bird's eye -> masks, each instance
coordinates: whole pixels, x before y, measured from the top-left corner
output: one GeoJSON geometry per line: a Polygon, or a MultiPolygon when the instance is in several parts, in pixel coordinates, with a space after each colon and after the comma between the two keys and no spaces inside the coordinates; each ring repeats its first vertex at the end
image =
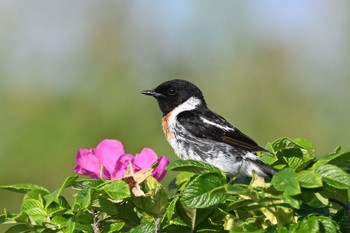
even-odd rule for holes
{"type": "Polygon", "coordinates": [[[169,88],[168,91],[169,96],[170,95],[174,95],[176,92],[177,91],[173,88],[169,88]]]}

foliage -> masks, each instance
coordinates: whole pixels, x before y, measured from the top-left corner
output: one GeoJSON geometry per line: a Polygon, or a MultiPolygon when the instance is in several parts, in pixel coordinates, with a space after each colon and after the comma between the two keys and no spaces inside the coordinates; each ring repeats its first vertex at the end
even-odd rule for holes
{"type": "Polygon", "coordinates": [[[7,232],[119,232],[141,233],[150,232],[288,232],[342,232],[350,231],[350,208],[349,204],[350,188],[350,151],[341,152],[339,147],[333,152],[318,159],[313,155],[314,149],[307,140],[282,138],[267,146],[277,156],[259,155],[263,161],[269,164],[278,171],[269,182],[255,175],[252,179],[240,178],[227,182],[226,176],[214,166],[195,161],[175,161],[168,166],[168,170],[181,171],[169,187],[172,192],[167,193],[164,187],[150,175],[140,185],[145,195],[135,196],[131,190],[135,184],[134,176],[112,181],[99,179],[80,179],[76,176],[68,177],[59,189],[52,192],[40,186],[28,184],[1,186],[2,189],[24,193],[24,197],[19,213],[13,214],[6,210],[0,217],[0,223],[13,223],[7,232]],[[62,189],[71,188],[77,190],[74,200],[71,204],[62,195],[62,189]]]}

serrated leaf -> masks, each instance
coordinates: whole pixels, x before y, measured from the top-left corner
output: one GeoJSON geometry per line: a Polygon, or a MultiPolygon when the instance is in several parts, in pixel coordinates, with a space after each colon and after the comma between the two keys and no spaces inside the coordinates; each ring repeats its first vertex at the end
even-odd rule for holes
{"type": "Polygon", "coordinates": [[[130,202],[124,202],[117,205],[115,206],[118,208],[118,212],[123,214],[119,214],[118,217],[128,223],[128,225],[134,227],[140,224],[140,220],[138,215],[139,214],[135,212],[135,206],[130,202]]]}
{"type": "Polygon", "coordinates": [[[47,195],[46,199],[51,201],[60,196],[63,189],[68,187],[74,184],[75,182],[78,178],[78,176],[74,175],[76,176],[71,176],[67,177],[63,183],[60,188],[51,193],[47,195]]]}
{"type": "Polygon", "coordinates": [[[46,211],[42,202],[38,200],[29,198],[24,200],[21,206],[21,210],[33,219],[40,222],[44,219],[48,217],[48,215],[46,211]]]}
{"type": "Polygon", "coordinates": [[[203,208],[211,206],[219,203],[225,198],[226,194],[224,189],[226,184],[226,177],[219,173],[215,173],[204,173],[199,175],[190,182],[185,188],[182,194],[181,200],[187,207],[192,208],[203,208]]]}
{"type": "Polygon", "coordinates": [[[146,179],[145,186],[146,186],[148,190],[145,196],[134,197],[132,200],[135,205],[136,206],[146,212],[156,217],[161,217],[164,212],[165,212],[169,202],[167,194],[165,190],[157,181],[157,180],[150,176],[146,179]]]}
{"type": "Polygon", "coordinates": [[[304,219],[300,222],[296,232],[299,233],[319,233],[319,226],[318,221],[315,215],[304,219]]]}
{"type": "Polygon", "coordinates": [[[66,227],[65,232],[68,233],[74,233],[75,231],[75,224],[74,217],[70,218],[66,223],[66,227]]]}
{"type": "Polygon", "coordinates": [[[259,158],[266,164],[271,165],[277,161],[278,161],[278,158],[276,156],[272,156],[268,154],[258,152],[258,154],[257,152],[259,158]]]}
{"type": "Polygon", "coordinates": [[[249,199],[241,199],[236,201],[231,205],[229,206],[229,210],[246,210],[245,208],[251,205],[255,205],[257,203],[253,200],[249,199]]]}
{"type": "Polygon", "coordinates": [[[147,222],[144,222],[142,223],[136,227],[129,231],[129,233],[154,233],[155,231],[155,225],[151,223],[147,222]]]}
{"type": "Polygon", "coordinates": [[[221,170],[218,168],[214,166],[207,163],[197,161],[193,160],[177,160],[169,164],[166,170],[177,171],[182,171],[196,173],[212,172],[216,172],[221,173],[221,170]]]}
{"type": "Polygon", "coordinates": [[[305,149],[309,152],[314,152],[314,147],[311,142],[305,139],[299,138],[294,138],[292,141],[297,145],[300,147],[305,149]]]}
{"type": "Polygon", "coordinates": [[[28,218],[27,214],[21,211],[20,213],[16,214],[15,214],[8,212],[5,208],[4,213],[5,213],[4,215],[6,219],[6,222],[22,222],[26,221],[27,217],[28,218]]]}
{"type": "Polygon", "coordinates": [[[301,208],[300,207],[300,205],[299,200],[295,199],[294,198],[287,195],[282,195],[281,198],[285,203],[289,204],[292,208],[297,209],[301,208]]]}
{"type": "Polygon", "coordinates": [[[320,229],[322,229],[322,232],[331,233],[336,233],[340,232],[340,228],[338,224],[334,221],[329,218],[330,217],[321,216],[317,216],[319,224],[320,229]]]}
{"type": "Polygon", "coordinates": [[[106,183],[98,188],[98,190],[102,190],[106,192],[110,198],[116,201],[121,200],[123,200],[131,196],[130,191],[129,185],[125,182],[124,181],[119,179],[120,180],[116,180],[106,183]]]}
{"type": "Polygon", "coordinates": [[[33,184],[27,183],[21,183],[23,184],[6,185],[0,186],[1,190],[2,189],[8,190],[20,193],[26,193],[35,190],[41,190],[47,193],[49,193],[49,191],[45,188],[44,187],[33,184]]]}
{"type": "Polygon", "coordinates": [[[99,203],[102,211],[111,216],[119,214],[119,211],[116,205],[116,203],[114,203],[108,199],[108,198],[104,196],[100,196],[99,199],[99,203]]]}
{"type": "Polygon", "coordinates": [[[189,226],[184,220],[179,217],[176,217],[170,221],[171,225],[183,226],[184,227],[189,227],[189,226]]]}
{"type": "Polygon", "coordinates": [[[230,185],[232,184],[228,184],[225,186],[225,190],[227,194],[231,194],[235,195],[242,194],[246,193],[248,190],[248,186],[242,184],[238,184],[230,185]]]}
{"type": "Polygon", "coordinates": [[[300,148],[291,148],[287,149],[283,149],[282,151],[283,155],[283,159],[287,162],[288,166],[294,170],[296,170],[303,162],[303,154],[300,148]]]}
{"type": "Polygon", "coordinates": [[[274,151],[277,151],[288,148],[302,148],[308,151],[309,152],[313,152],[314,150],[312,143],[304,139],[299,138],[291,139],[287,137],[283,137],[283,138],[278,139],[271,143],[270,146],[274,151]]]}
{"type": "MultiPolygon", "coordinates": [[[[324,198],[325,200],[329,201],[329,199],[334,199],[342,203],[344,204],[342,205],[346,205],[346,203],[349,203],[350,193],[348,190],[344,189],[340,190],[325,184],[323,188],[319,191],[319,195],[316,196],[320,199],[324,198]]],[[[328,205],[328,202],[327,203],[328,205]]]]}
{"type": "Polygon", "coordinates": [[[115,222],[117,223],[113,223],[109,225],[109,226],[104,229],[102,233],[107,233],[118,232],[124,227],[125,223],[123,222],[115,222]]]}
{"type": "Polygon", "coordinates": [[[179,199],[179,197],[175,197],[174,199],[170,201],[168,206],[166,210],[165,216],[167,217],[167,220],[170,220],[173,216],[175,213],[175,209],[176,203],[179,199]]]}
{"type": "Polygon", "coordinates": [[[15,225],[11,227],[7,230],[6,231],[5,233],[23,233],[32,232],[33,229],[29,226],[25,224],[18,224],[16,225],[15,225]]]}
{"type": "Polygon", "coordinates": [[[54,216],[51,220],[52,223],[60,226],[66,225],[66,224],[68,220],[67,218],[60,216],[54,216]]]}
{"type": "Polygon", "coordinates": [[[176,176],[175,180],[175,184],[178,186],[180,186],[180,185],[189,181],[190,181],[191,177],[195,174],[188,172],[181,172],[176,176]]]}
{"type": "Polygon", "coordinates": [[[86,181],[82,189],[80,190],[75,198],[73,205],[75,207],[79,207],[83,209],[85,209],[89,207],[92,201],[92,199],[93,191],[104,181],[97,179],[92,179],[94,180],[90,180],[86,181]]]}
{"type": "Polygon", "coordinates": [[[275,188],[276,190],[281,191],[290,196],[292,196],[300,194],[301,192],[298,180],[296,178],[296,174],[292,169],[288,168],[285,169],[279,172],[274,175],[271,181],[271,183],[275,188]]]}
{"type": "Polygon", "coordinates": [[[334,165],[329,164],[325,164],[325,165],[320,166],[315,169],[314,172],[322,176],[324,182],[333,187],[340,189],[349,189],[350,187],[350,175],[340,168],[334,165]]]}
{"type": "Polygon", "coordinates": [[[300,186],[306,188],[316,188],[321,187],[323,186],[322,182],[322,178],[319,174],[309,171],[300,171],[302,172],[297,173],[296,177],[299,182],[300,186]]]}
{"type": "Polygon", "coordinates": [[[349,168],[350,160],[350,151],[342,152],[337,151],[322,157],[318,159],[318,160],[313,166],[313,168],[316,168],[322,165],[328,164],[332,164],[337,166],[345,168],[349,168]]]}
{"type": "Polygon", "coordinates": [[[67,177],[63,183],[60,188],[49,194],[48,194],[44,197],[46,201],[46,207],[50,205],[53,201],[57,201],[57,200],[61,193],[63,189],[72,185],[73,185],[78,178],[78,176],[76,175],[72,176],[67,177]]]}
{"type": "Polygon", "coordinates": [[[42,203],[43,201],[43,196],[47,194],[47,192],[42,190],[32,190],[28,192],[24,195],[23,199],[25,200],[26,199],[38,199],[39,201],[39,198],[42,203]]]}

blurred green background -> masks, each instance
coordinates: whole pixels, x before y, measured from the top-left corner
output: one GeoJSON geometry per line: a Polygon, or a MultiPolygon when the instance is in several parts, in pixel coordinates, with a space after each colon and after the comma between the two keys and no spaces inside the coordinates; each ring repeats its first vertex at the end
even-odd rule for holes
{"type": "MultiPolygon", "coordinates": [[[[163,81],[176,78],[186,79],[198,85],[204,93],[209,107],[220,114],[263,146],[277,138],[284,136],[305,138],[313,142],[319,156],[340,145],[345,149],[350,148],[350,103],[350,1],[291,1],[184,1],[82,1],[20,1],[6,0],[0,2],[0,185],[29,182],[45,186],[52,190],[58,187],[66,177],[73,174],[75,154],[78,149],[95,147],[103,138],[115,138],[124,142],[127,152],[135,154],[145,147],[151,147],[160,155],[166,155],[175,160],[174,153],[163,137],[160,124],[161,114],[154,99],[141,95],[140,90],[153,88],[163,81]]],[[[18,210],[22,195],[0,190],[0,207],[14,211],[18,210]]],[[[172,173],[164,180],[165,185],[173,177],[172,173]]]]}

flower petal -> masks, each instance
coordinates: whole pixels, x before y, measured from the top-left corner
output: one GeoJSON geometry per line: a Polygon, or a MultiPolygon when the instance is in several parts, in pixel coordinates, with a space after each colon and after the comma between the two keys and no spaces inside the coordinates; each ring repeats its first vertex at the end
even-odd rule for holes
{"type": "Polygon", "coordinates": [[[157,155],[152,149],[148,148],[144,148],[140,153],[141,154],[136,154],[135,158],[133,163],[135,167],[135,171],[138,171],[147,168],[151,168],[153,164],[157,161],[157,155]]]}
{"type": "Polygon", "coordinates": [[[120,157],[120,156],[124,154],[124,148],[122,142],[121,142],[117,140],[110,139],[106,139],[102,141],[101,141],[93,151],[97,158],[103,166],[104,167],[103,171],[107,173],[110,177],[114,170],[117,161],[120,157]]]}
{"type": "Polygon", "coordinates": [[[166,168],[169,164],[170,162],[168,158],[164,156],[161,156],[158,160],[158,166],[153,170],[152,175],[153,177],[159,181],[163,179],[166,173],[166,168]]]}
{"type": "Polygon", "coordinates": [[[116,179],[123,178],[130,162],[132,163],[134,159],[134,156],[127,154],[125,154],[121,156],[120,157],[116,163],[112,173],[111,174],[111,178],[112,180],[116,179]]]}
{"type": "Polygon", "coordinates": [[[74,170],[74,172],[78,174],[87,175],[93,178],[99,178],[100,176],[100,163],[96,157],[91,149],[87,149],[81,148],[83,149],[79,149],[76,155],[76,164],[74,170]]]}

